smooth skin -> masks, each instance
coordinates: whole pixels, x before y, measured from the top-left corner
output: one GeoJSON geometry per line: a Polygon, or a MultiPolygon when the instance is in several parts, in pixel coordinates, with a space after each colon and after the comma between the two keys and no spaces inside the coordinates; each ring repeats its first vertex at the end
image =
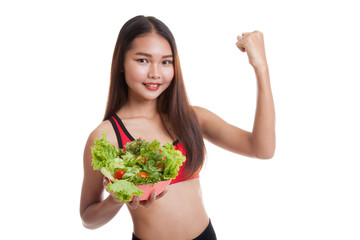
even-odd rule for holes
{"type": "MultiPolygon", "coordinates": [[[[167,121],[163,122],[156,108],[157,97],[169,86],[174,74],[172,62],[173,60],[170,45],[164,38],[154,33],[148,33],[135,38],[130,49],[125,55],[124,71],[129,90],[129,97],[127,103],[116,113],[122,120],[127,129],[134,138],[140,137],[148,141],[156,139],[163,145],[177,139],[167,121]]],[[[226,122],[209,110],[199,107],[193,107],[198,117],[202,133],[205,139],[223,148],[238,154],[267,160],[273,156],[275,149],[275,113],[265,52],[263,34],[258,31],[242,33],[243,39],[238,37],[237,46],[241,51],[247,53],[251,65],[254,69],[257,81],[258,91],[256,113],[252,132],[245,131],[226,122]]],[[[139,201],[137,198],[133,201],[125,204],[128,208],[132,217],[135,235],[141,239],[150,240],[161,240],[171,236],[175,240],[192,239],[198,236],[208,225],[209,219],[204,207],[199,179],[193,179],[170,185],[166,192],[156,197],[152,196],[148,201],[139,201]]],[[[104,121],[90,134],[84,150],[84,175],[80,206],[80,212],[85,228],[95,229],[102,226],[111,220],[125,203],[116,201],[115,197],[111,193],[103,199],[104,188],[108,183],[99,171],[93,171],[91,164],[92,157],[90,148],[94,143],[95,138],[101,138],[103,131],[107,132],[107,138],[111,144],[118,146],[115,133],[109,121],[104,121]]]]}

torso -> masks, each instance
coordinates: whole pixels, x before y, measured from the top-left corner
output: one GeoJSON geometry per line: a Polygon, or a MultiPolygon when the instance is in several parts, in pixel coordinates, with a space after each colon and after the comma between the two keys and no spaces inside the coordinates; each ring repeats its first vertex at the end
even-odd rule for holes
{"type": "Polygon", "coordinates": [[[172,239],[176,240],[193,239],[199,235],[205,229],[209,222],[209,219],[204,208],[202,198],[200,183],[199,178],[180,182],[169,186],[168,191],[164,196],[148,208],[139,207],[133,210],[129,209],[134,225],[134,234],[141,239],[156,239],[161,240],[169,238],[165,236],[172,236],[172,239]]]}
{"type": "MultiPolygon", "coordinates": [[[[168,191],[163,197],[156,201],[149,207],[145,208],[141,206],[135,209],[129,209],[134,225],[134,233],[138,238],[146,240],[156,239],[157,240],[168,239],[167,236],[172,236],[173,240],[193,239],[199,235],[205,229],[209,222],[203,203],[200,182],[199,178],[195,178],[173,184],[168,187],[168,191]]],[[[169,134],[159,116],[153,119],[139,118],[128,118],[117,113],[128,131],[135,139],[140,137],[145,140],[150,141],[157,139],[163,146],[168,142],[174,142],[174,139],[169,134]]],[[[106,128],[109,133],[108,138],[113,145],[119,145],[110,121],[105,121],[106,128]]]]}

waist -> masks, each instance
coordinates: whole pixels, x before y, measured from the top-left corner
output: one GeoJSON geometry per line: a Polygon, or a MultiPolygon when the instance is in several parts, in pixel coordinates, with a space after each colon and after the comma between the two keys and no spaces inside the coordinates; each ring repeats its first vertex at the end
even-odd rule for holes
{"type": "Polygon", "coordinates": [[[168,187],[168,192],[160,199],[156,201],[150,206],[146,208],[140,206],[136,209],[129,209],[134,225],[134,234],[140,238],[151,239],[161,239],[162,236],[175,236],[171,239],[185,239],[198,236],[207,225],[209,221],[203,203],[199,178],[194,178],[194,179],[183,181],[168,187]]]}

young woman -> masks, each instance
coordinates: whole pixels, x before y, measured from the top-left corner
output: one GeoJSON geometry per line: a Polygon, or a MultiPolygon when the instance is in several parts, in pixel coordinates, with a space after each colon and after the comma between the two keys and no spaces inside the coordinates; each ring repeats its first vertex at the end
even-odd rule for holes
{"type": "Polygon", "coordinates": [[[248,132],[229,124],[213,113],[203,108],[191,106],[187,99],[174,38],[169,29],[160,21],[153,17],[137,16],[126,22],[120,31],[114,51],[111,72],[111,79],[108,100],[104,121],[91,133],[86,144],[84,154],[84,175],[80,207],[80,213],[85,227],[92,229],[100,227],[110,221],[125,204],[118,202],[112,194],[103,199],[104,186],[108,184],[100,171],[94,171],[91,165],[92,157],[90,148],[94,143],[95,138],[101,138],[104,130],[107,134],[107,138],[112,144],[122,148],[127,142],[140,137],[148,141],[156,139],[162,144],[173,142],[175,148],[181,150],[187,159],[181,168],[176,179],[172,181],[166,192],[157,196],[153,195],[148,201],[141,201],[137,198],[126,204],[131,214],[134,226],[133,239],[165,240],[202,239],[217,239],[203,204],[199,179],[199,172],[203,164],[205,152],[203,138],[223,148],[238,154],[264,159],[273,157],[275,146],[275,115],[262,33],[258,31],[244,33],[238,37],[236,45],[242,52],[246,52],[256,75],[258,87],[258,96],[253,131],[248,132]]]}

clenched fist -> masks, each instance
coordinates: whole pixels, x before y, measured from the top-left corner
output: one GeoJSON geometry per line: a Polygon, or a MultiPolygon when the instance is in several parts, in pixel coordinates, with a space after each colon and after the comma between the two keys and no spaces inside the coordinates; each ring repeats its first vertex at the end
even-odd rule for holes
{"type": "Polygon", "coordinates": [[[262,32],[258,31],[254,31],[252,32],[246,32],[242,33],[242,36],[238,36],[236,45],[242,52],[246,52],[248,56],[250,64],[255,68],[258,68],[267,67],[267,62],[265,52],[264,41],[264,37],[262,32]]]}

